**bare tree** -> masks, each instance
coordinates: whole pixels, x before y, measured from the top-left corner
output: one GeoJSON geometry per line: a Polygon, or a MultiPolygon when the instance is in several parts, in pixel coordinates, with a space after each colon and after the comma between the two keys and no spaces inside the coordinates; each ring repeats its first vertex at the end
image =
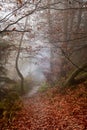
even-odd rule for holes
{"type": "MultiPolygon", "coordinates": [[[[19,66],[18,62],[19,64],[18,60],[19,61],[21,49],[22,43],[24,36],[25,32],[23,32],[21,36],[21,37],[20,41],[17,55],[16,60],[16,68],[19,78],[20,76],[21,82],[21,92],[23,95],[24,91],[24,78],[22,73],[20,71],[19,66]]],[[[28,19],[28,17],[26,17],[25,25],[24,26],[24,30],[25,30],[27,25],[28,19]]]]}

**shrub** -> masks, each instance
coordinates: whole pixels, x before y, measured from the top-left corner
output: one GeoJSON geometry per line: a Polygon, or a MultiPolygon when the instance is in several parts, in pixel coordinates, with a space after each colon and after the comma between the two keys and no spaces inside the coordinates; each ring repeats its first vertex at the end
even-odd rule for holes
{"type": "Polygon", "coordinates": [[[17,112],[21,109],[22,105],[22,103],[20,99],[18,94],[14,92],[9,92],[5,98],[0,102],[0,117],[3,119],[7,119],[9,121],[13,120],[17,112]]]}

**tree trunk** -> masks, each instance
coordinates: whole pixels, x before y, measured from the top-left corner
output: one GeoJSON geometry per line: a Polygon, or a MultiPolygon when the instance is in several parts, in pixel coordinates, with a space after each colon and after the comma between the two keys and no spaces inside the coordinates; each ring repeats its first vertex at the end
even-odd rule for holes
{"type": "MultiPolygon", "coordinates": [[[[22,43],[24,35],[25,32],[23,32],[20,40],[18,51],[16,59],[16,70],[18,74],[19,78],[20,76],[21,82],[20,84],[21,88],[21,94],[24,94],[24,79],[23,75],[20,71],[19,66],[18,64],[21,50],[22,43]]],[[[28,19],[28,17],[27,17],[25,22],[24,29],[25,31],[26,27],[28,19]]]]}

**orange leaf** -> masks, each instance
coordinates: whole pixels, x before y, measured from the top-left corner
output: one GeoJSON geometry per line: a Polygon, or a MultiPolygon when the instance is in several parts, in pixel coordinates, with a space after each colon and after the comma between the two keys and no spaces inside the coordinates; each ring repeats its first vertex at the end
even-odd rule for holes
{"type": "Polygon", "coordinates": [[[16,1],[20,4],[22,4],[22,0],[18,0],[16,1]]]}

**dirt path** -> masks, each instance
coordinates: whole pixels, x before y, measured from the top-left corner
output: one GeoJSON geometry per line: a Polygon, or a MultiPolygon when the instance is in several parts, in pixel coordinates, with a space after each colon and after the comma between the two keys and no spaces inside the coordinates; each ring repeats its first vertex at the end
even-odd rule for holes
{"type": "Polygon", "coordinates": [[[38,91],[41,86],[39,85],[35,86],[34,86],[28,94],[27,97],[31,97],[38,92],[38,91]]]}
{"type": "MultiPolygon", "coordinates": [[[[31,97],[23,99],[24,104],[24,108],[25,108],[23,111],[23,113],[26,113],[26,118],[24,114],[24,118],[25,118],[27,119],[23,119],[23,114],[22,117],[19,118],[22,120],[26,120],[26,124],[25,122],[22,122],[22,124],[24,128],[23,130],[54,130],[52,129],[47,129],[47,125],[49,127],[51,125],[48,116],[47,118],[48,113],[47,111],[48,103],[43,101],[46,100],[42,98],[41,95],[37,94],[36,94],[31,97]]],[[[29,97],[31,94],[30,92],[30,94],[29,97]]]]}

